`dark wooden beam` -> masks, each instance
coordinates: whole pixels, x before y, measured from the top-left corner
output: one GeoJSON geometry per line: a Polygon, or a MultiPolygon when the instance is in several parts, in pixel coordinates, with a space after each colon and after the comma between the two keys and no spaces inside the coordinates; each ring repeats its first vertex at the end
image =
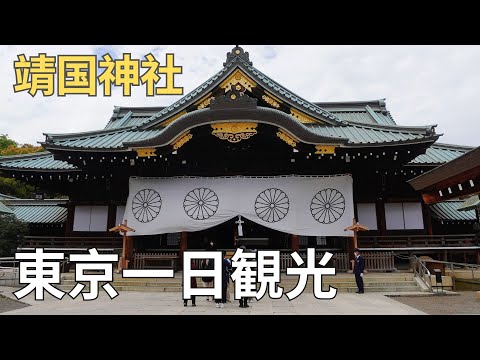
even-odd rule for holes
{"type": "Polygon", "coordinates": [[[426,173],[408,181],[411,186],[417,191],[434,187],[442,186],[461,182],[468,178],[475,177],[480,175],[480,146],[462,155],[457,158],[426,173]]]}

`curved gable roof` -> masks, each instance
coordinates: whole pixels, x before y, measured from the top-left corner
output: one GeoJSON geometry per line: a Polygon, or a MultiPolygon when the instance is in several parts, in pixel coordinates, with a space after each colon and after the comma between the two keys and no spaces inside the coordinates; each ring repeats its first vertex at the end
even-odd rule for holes
{"type": "Polygon", "coordinates": [[[213,91],[238,70],[274,95],[290,106],[297,108],[316,119],[331,125],[340,125],[345,123],[333,114],[317,105],[300,97],[276,82],[255,68],[249,60],[248,53],[244,52],[241,47],[235,47],[231,52],[227,54],[227,60],[224,64],[224,68],[210,78],[192,91],[170,106],[164,108],[154,115],[134,126],[143,129],[147,129],[157,125],[181,112],[186,110],[189,106],[194,104],[213,91]]]}

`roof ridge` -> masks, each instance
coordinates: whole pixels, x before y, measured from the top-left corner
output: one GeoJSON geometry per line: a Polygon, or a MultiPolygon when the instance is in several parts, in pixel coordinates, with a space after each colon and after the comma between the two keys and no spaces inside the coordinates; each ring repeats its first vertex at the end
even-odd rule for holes
{"type": "Polygon", "coordinates": [[[0,193],[0,201],[5,200],[9,200],[18,199],[18,198],[13,196],[2,193],[0,193]]]}
{"type": "MultiPolygon", "coordinates": [[[[115,128],[105,129],[95,130],[83,132],[71,133],[57,134],[47,133],[43,133],[44,136],[46,136],[46,141],[52,139],[57,138],[68,138],[80,136],[102,135],[105,134],[119,132],[123,131],[129,128],[134,128],[131,126],[129,127],[115,128]]],[[[43,142],[38,142],[41,143],[43,142]]]]}
{"type": "Polygon", "coordinates": [[[38,156],[39,157],[44,156],[53,155],[51,152],[47,151],[41,151],[43,152],[38,152],[34,153],[24,154],[10,155],[0,156],[0,161],[3,160],[18,160],[36,157],[38,156]]]}
{"type": "MultiPolygon", "coordinates": [[[[359,122],[348,120],[345,125],[341,125],[341,127],[349,126],[351,125],[355,127],[369,128],[374,130],[379,129],[400,132],[406,131],[413,132],[430,131],[434,132],[433,130],[437,125],[409,126],[404,126],[400,125],[372,123],[359,122]]],[[[309,124],[309,126],[324,126],[326,125],[320,124],[309,124]]]]}
{"type": "Polygon", "coordinates": [[[445,149],[449,149],[464,150],[468,151],[476,148],[475,146],[463,145],[451,144],[443,143],[439,143],[437,142],[433,144],[432,147],[435,147],[445,149]]]}
{"type": "MultiPolygon", "coordinates": [[[[281,88],[285,91],[287,91],[299,100],[305,103],[309,104],[320,111],[321,115],[325,116],[335,121],[339,124],[345,123],[345,121],[340,119],[335,115],[327,110],[326,110],[312,102],[298,95],[277,82],[267,75],[262,72],[252,65],[250,65],[241,58],[239,58],[240,63],[242,63],[251,72],[255,71],[257,72],[279,88],[281,88]],[[253,70],[250,70],[249,67],[253,68],[253,70]]],[[[252,74],[256,77],[259,76],[254,73],[252,74]]],[[[291,100],[297,103],[299,102],[293,99],[291,100]]],[[[276,95],[281,95],[280,93],[276,95]]],[[[285,97],[287,96],[282,96],[285,97]]]]}
{"type": "Polygon", "coordinates": [[[368,105],[374,103],[378,104],[381,106],[386,106],[385,102],[386,98],[381,99],[353,101],[328,101],[322,102],[324,101],[316,101],[311,103],[317,104],[338,105],[358,105],[356,106],[363,105],[368,105]]]}
{"type": "Polygon", "coordinates": [[[247,75],[252,77],[265,88],[274,88],[275,94],[282,98],[287,102],[295,103],[303,106],[299,108],[305,111],[315,117],[322,116],[326,118],[325,123],[329,119],[339,125],[347,123],[340,119],[332,113],[309,101],[289,90],[253,66],[248,57],[248,52],[244,52],[241,47],[235,47],[225,63],[223,68],[187,94],[169,106],[167,106],[162,110],[134,126],[134,128],[143,128],[148,125],[153,125],[157,123],[157,119],[163,120],[163,116],[172,113],[173,109],[178,109],[172,114],[175,114],[198,100],[196,96],[205,89],[214,87],[219,84],[231,73],[232,73],[238,68],[244,71],[247,75]],[[281,89],[285,92],[291,94],[291,97],[276,93],[277,89],[281,89]],[[241,52],[236,55],[232,54],[237,50],[241,52]],[[269,81],[273,86],[268,85],[269,81]]]}
{"type": "Polygon", "coordinates": [[[195,88],[187,94],[172,104],[168,106],[166,106],[161,110],[147,119],[146,119],[134,127],[142,127],[146,125],[151,123],[154,119],[160,118],[164,115],[170,113],[171,109],[179,107],[183,100],[184,103],[188,103],[190,99],[186,98],[192,98],[213,82],[217,81],[219,77],[221,77],[226,71],[226,70],[232,66],[233,62],[230,62],[220,70],[210,77],[200,85],[195,88]]]}

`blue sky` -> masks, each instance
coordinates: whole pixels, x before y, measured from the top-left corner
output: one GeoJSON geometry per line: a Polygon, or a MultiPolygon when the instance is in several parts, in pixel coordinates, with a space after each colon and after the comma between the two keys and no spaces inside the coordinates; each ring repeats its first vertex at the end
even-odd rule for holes
{"type": "MultiPolygon", "coordinates": [[[[438,141],[455,144],[479,146],[480,142],[478,134],[480,109],[477,105],[480,92],[480,46],[322,46],[240,45],[249,53],[254,66],[287,88],[310,101],[354,101],[386,98],[387,107],[399,125],[423,125],[438,124],[437,132],[445,134],[438,141]]],[[[235,45],[176,46],[172,45],[112,46],[104,45],[66,46],[33,46],[0,46],[0,134],[7,134],[20,143],[35,143],[44,139],[43,133],[64,133],[96,130],[104,127],[110,118],[114,105],[135,106],[165,106],[177,101],[181,96],[165,96],[145,97],[145,85],[132,90],[132,97],[123,97],[120,88],[115,88],[111,97],[78,95],[44,97],[39,93],[33,98],[26,92],[14,93],[15,74],[13,64],[19,54],[34,56],[42,52],[50,56],[65,55],[87,55],[94,54],[100,57],[108,52],[115,59],[126,53],[131,53],[133,58],[142,58],[150,52],[162,63],[166,53],[174,53],[176,64],[183,66],[183,74],[176,76],[176,85],[184,87],[185,94],[206,80],[221,69],[227,52],[235,45]]],[[[101,94],[99,85],[96,90],[101,94]]]]}

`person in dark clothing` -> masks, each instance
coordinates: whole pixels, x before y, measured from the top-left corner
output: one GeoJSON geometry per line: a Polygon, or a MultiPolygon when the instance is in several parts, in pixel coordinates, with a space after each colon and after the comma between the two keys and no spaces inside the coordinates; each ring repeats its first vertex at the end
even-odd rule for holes
{"type": "MultiPolygon", "coordinates": [[[[191,288],[197,288],[197,284],[196,277],[191,277],[190,282],[191,280],[191,288]]],[[[196,297],[197,296],[193,295],[191,297],[192,302],[192,306],[195,307],[196,305],[196,297]]],[[[191,269],[193,270],[197,270],[198,268],[192,260],[191,265],[191,269]]],[[[188,303],[188,301],[186,298],[184,301],[184,306],[186,307],[188,303]]]]}
{"type": "MultiPolygon", "coordinates": [[[[212,270],[214,269],[213,259],[203,259],[201,263],[201,269],[212,270]]],[[[205,288],[213,288],[213,277],[202,277],[202,281],[204,285],[205,288]]],[[[213,241],[208,242],[207,238],[203,239],[207,242],[207,247],[206,245],[205,251],[217,251],[216,247],[213,241]]],[[[214,300],[213,296],[207,296],[206,299],[207,301],[214,300]]]]}
{"type": "MultiPolygon", "coordinates": [[[[239,300],[239,307],[242,308],[247,308],[250,306],[247,303],[249,298],[245,297],[241,297],[239,300]]],[[[242,249],[244,252],[248,252],[251,250],[247,250],[245,246],[243,245],[238,248],[242,249]]]]}
{"type": "Polygon", "coordinates": [[[365,264],[364,259],[361,254],[359,249],[357,247],[354,252],[355,255],[355,259],[353,271],[355,278],[358,290],[355,292],[360,294],[364,293],[364,285],[363,280],[365,264]]]}
{"type": "Polygon", "coordinates": [[[229,276],[228,271],[229,263],[225,256],[225,252],[223,252],[222,267],[222,280],[221,278],[222,285],[221,283],[222,289],[222,295],[221,299],[215,299],[217,309],[218,308],[224,308],[226,301],[226,295],[227,291],[228,279],[229,276]]]}
{"type": "Polygon", "coordinates": [[[240,303],[239,307],[242,308],[246,308],[250,306],[247,303],[248,298],[244,297],[243,297],[239,299],[239,303],[240,303]]]}
{"type": "MultiPolygon", "coordinates": [[[[213,259],[203,259],[201,263],[201,269],[206,270],[213,270],[214,266],[213,259]]],[[[209,276],[205,276],[201,278],[205,288],[213,288],[213,277],[209,276]]],[[[210,297],[211,298],[213,302],[213,296],[208,295],[206,299],[208,301],[210,301],[210,297]]]]}

